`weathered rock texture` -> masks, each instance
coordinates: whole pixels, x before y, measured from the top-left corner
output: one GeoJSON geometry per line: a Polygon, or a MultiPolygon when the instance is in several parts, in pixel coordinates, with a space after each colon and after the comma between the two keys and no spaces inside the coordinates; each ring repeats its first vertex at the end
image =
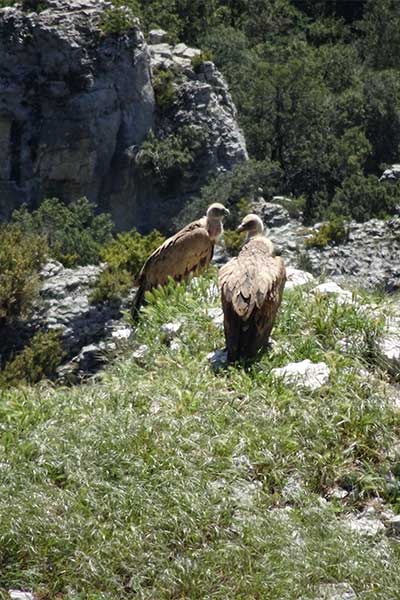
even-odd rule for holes
{"type": "MultiPolygon", "coordinates": [[[[122,34],[104,34],[99,26],[105,11],[111,4],[102,0],[45,0],[46,9],[39,12],[24,12],[15,6],[0,11],[0,220],[8,217],[11,211],[23,202],[33,207],[44,197],[57,196],[68,202],[84,195],[104,209],[111,211],[120,230],[135,225],[143,229],[165,224],[166,210],[162,216],[163,223],[157,222],[158,208],[163,198],[151,181],[144,180],[135,159],[141,144],[151,130],[162,131],[163,123],[159,121],[153,86],[153,67],[162,64],[156,46],[151,53],[138,24],[122,34]]],[[[170,115],[170,121],[176,116],[177,124],[201,122],[210,132],[209,153],[202,160],[194,187],[211,172],[230,168],[235,162],[247,158],[245,145],[235,119],[235,111],[222,79],[211,63],[201,75],[196,75],[190,66],[191,49],[177,47],[171,50],[171,66],[180,72],[178,99],[170,115]]],[[[178,190],[171,209],[183,201],[178,190]]],[[[185,188],[185,198],[193,190],[185,188]]]]}
{"type": "Polygon", "coordinates": [[[377,288],[390,292],[400,289],[400,216],[396,216],[386,221],[375,219],[362,223],[351,222],[348,226],[348,234],[345,242],[337,245],[329,244],[323,248],[307,248],[304,242],[318,231],[319,225],[312,227],[305,227],[299,220],[291,218],[288,211],[280,205],[266,202],[260,197],[253,206],[254,211],[260,215],[268,229],[268,233],[278,252],[284,257],[286,264],[306,269],[316,275],[324,275],[339,283],[344,283],[350,287],[355,286],[372,289],[377,288]]]}
{"type": "Polygon", "coordinates": [[[132,300],[131,295],[121,303],[108,303],[93,304],[90,300],[91,292],[101,271],[105,268],[105,264],[97,266],[91,265],[70,269],[64,268],[59,262],[53,261],[45,265],[41,272],[40,300],[32,321],[33,329],[55,329],[60,332],[66,363],[58,370],[59,379],[66,381],[76,381],[96,371],[107,362],[107,355],[115,351],[117,347],[130,337],[132,329],[122,321],[122,310],[127,308],[132,300]]]}
{"type": "Polygon", "coordinates": [[[386,221],[374,219],[362,224],[352,222],[349,226],[348,238],[346,243],[335,246],[331,245],[320,250],[316,249],[309,249],[306,255],[311,269],[314,273],[327,275],[331,279],[335,279],[350,285],[360,286],[366,288],[379,288],[388,292],[393,292],[400,289],[400,217],[396,217],[386,221]]]}

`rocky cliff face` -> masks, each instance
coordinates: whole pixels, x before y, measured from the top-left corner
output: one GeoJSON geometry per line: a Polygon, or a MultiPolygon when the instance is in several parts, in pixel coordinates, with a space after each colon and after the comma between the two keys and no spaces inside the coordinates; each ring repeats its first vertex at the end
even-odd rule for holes
{"type": "Polygon", "coordinates": [[[400,215],[386,221],[375,219],[362,223],[351,222],[347,224],[348,230],[346,242],[337,245],[329,244],[323,248],[306,247],[305,242],[318,231],[320,224],[306,228],[299,220],[291,219],[287,210],[279,204],[265,202],[261,197],[254,204],[253,209],[263,220],[268,229],[268,233],[279,253],[284,257],[286,264],[293,266],[301,266],[316,275],[323,275],[341,284],[368,289],[379,289],[391,293],[400,290],[400,215]]]}
{"type": "Polygon", "coordinates": [[[174,69],[176,76],[176,100],[170,108],[167,121],[160,112],[155,101],[153,67],[159,67],[162,60],[155,44],[151,53],[137,22],[126,32],[119,34],[105,34],[100,26],[105,10],[112,5],[102,0],[46,0],[45,9],[40,12],[24,12],[18,6],[0,10],[0,219],[7,218],[12,210],[24,202],[33,207],[45,197],[56,195],[67,202],[85,195],[104,209],[111,211],[119,228],[125,229],[135,225],[143,229],[162,225],[211,172],[230,168],[237,162],[247,157],[245,144],[235,119],[235,111],[224,82],[212,64],[196,75],[182,48],[169,48],[167,53],[170,63],[162,66],[174,69]],[[159,190],[151,178],[144,178],[136,159],[142,143],[152,129],[158,136],[184,124],[198,126],[200,122],[207,132],[207,146],[199,163],[197,176],[182,190],[178,185],[165,210],[165,192],[159,190]]]}

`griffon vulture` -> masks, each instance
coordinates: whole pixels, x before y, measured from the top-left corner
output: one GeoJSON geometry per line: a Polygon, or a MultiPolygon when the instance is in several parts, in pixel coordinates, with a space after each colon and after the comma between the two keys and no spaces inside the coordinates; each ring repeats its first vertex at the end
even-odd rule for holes
{"type": "Polygon", "coordinates": [[[282,258],[273,256],[273,243],[263,235],[263,223],[257,215],[249,214],[243,220],[238,230],[247,232],[247,241],[238,255],[221,268],[219,272],[219,281],[224,317],[224,327],[228,357],[228,362],[254,357],[259,349],[267,344],[281,301],[286,278],[285,266],[282,258]]]}
{"type": "Polygon", "coordinates": [[[221,234],[223,230],[222,220],[230,212],[221,203],[215,203],[210,205],[205,216],[189,224],[169,238],[152,253],[143,266],[136,281],[138,288],[132,308],[132,315],[136,317],[144,299],[145,292],[155,287],[165,285],[170,277],[177,281],[187,278],[190,273],[196,275],[209,264],[212,258],[216,240],[221,234]]]}

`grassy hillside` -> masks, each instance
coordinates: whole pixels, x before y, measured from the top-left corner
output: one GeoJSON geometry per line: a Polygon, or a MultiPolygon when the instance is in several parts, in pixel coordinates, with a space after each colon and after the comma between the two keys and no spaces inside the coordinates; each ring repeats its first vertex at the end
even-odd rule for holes
{"type": "Polygon", "coordinates": [[[223,334],[207,311],[220,303],[210,288],[210,278],[195,281],[187,292],[183,285],[157,292],[144,312],[134,344],[147,344],[149,354],[136,360],[129,349],[95,382],[77,388],[56,388],[48,384],[1,393],[0,487],[0,589],[33,589],[41,599],[191,598],[317,599],[320,584],[343,581],[351,585],[360,599],[396,599],[400,588],[400,548],[381,531],[365,536],[350,529],[348,516],[369,506],[400,508],[399,413],[389,399],[385,372],[379,367],[372,343],[383,326],[377,311],[358,307],[311,296],[305,288],[286,293],[278,325],[273,334],[276,344],[272,353],[262,357],[249,368],[237,366],[214,373],[206,360],[210,350],[223,346],[223,334]],[[270,368],[306,358],[327,363],[331,371],[330,383],[316,391],[298,390],[273,379],[270,368]],[[160,332],[161,324],[179,319],[182,328],[171,346],[160,332]],[[336,485],[346,490],[343,500],[331,495],[336,485]],[[339,342],[346,337],[354,341],[346,352],[339,342]]]}

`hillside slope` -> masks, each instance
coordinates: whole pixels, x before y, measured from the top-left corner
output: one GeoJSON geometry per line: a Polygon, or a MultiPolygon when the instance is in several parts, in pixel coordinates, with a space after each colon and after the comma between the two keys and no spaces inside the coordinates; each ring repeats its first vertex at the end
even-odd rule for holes
{"type": "Polygon", "coordinates": [[[247,369],[239,366],[213,371],[207,358],[209,352],[224,345],[213,273],[209,278],[157,291],[146,308],[131,347],[121,349],[121,356],[103,375],[88,385],[71,388],[55,388],[48,384],[1,394],[0,534],[0,589],[31,589],[40,599],[191,598],[245,598],[292,599],[345,598],[396,600],[400,584],[400,566],[398,520],[392,512],[400,507],[399,395],[376,350],[375,341],[381,333],[388,306],[369,296],[344,302],[309,291],[317,282],[286,291],[272,350],[247,369]],[[307,359],[315,363],[324,362],[329,370],[329,380],[311,390],[275,378],[270,369],[307,359]],[[177,325],[162,328],[168,322],[177,325]]]}

